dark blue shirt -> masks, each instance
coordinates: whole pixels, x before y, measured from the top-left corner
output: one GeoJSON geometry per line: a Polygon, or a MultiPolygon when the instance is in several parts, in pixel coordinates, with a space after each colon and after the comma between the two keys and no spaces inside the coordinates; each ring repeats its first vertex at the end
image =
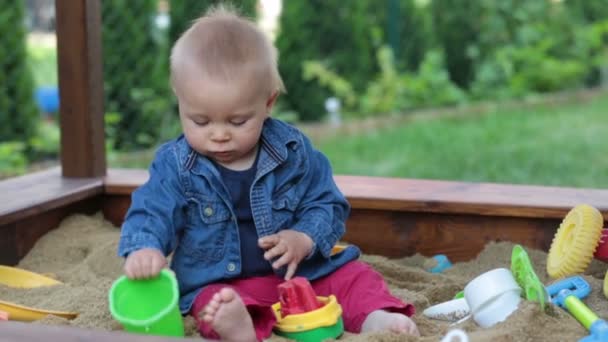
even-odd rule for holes
{"type": "Polygon", "coordinates": [[[241,272],[241,277],[248,277],[268,275],[273,273],[271,265],[263,256],[264,250],[258,246],[258,236],[253,217],[250,202],[250,190],[256,174],[257,168],[257,156],[255,161],[251,168],[247,170],[237,171],[226,168],[214,162],[230,195],[233,206],[237,219],[237,224],[239,232],[241,257],[242,261],[241,272]]]}

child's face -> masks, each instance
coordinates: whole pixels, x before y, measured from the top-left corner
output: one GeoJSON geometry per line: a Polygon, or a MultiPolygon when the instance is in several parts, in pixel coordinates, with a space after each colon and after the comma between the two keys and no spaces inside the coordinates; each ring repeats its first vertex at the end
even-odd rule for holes
{"type": "Polygon", "coordinates": [[[176,92],[179,104],[180,118],[185,136],[190,146],[198,152],[226,167],[234,169],[244,169],[249,168],[255,159],[258,141],[260,137],[264,120],[268,117],[276,96],[260,96],[261,92],[238,82],[230,83],[226,81],[212,82],[199,80],[187,80],[176,92]]]}

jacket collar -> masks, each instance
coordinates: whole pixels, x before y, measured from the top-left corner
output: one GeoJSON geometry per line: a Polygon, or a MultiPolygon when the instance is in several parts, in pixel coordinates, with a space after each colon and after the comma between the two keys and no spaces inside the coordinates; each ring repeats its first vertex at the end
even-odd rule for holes
{"type": "MultiPolygon", "coordinates": [[[[294,127],[281,121],[269,118],[264,122],[260,139],[260,148],[265,150],[272,159],[278,164],[284,163],[288,156],[288,148],[295,150],[298,146],[298,130],[294,127]]],[[[209,163],[208,159],[202,156],[189,146],[183,134],[177,140],[181,164],[185,170],[197,170],[206,163],[199,160],[202,159],[209,163]]]]}
{"type": "Polygon", "coordinates": [[[264,123],[262,131],[262,135],[260,140],[262,148],[266,149],[268,152],[279,164],[283,162],[287,159],[288,153],[287,148],[289,147],[295,150],[297,147],[298,137],[298,131],[293,127],[281,121],[269,118],[264,123]]]}

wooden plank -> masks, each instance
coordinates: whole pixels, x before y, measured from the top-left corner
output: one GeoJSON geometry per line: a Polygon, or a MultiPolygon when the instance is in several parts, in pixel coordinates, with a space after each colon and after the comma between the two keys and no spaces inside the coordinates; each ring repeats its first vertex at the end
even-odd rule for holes
{"type": "Polygon", "coordinates": [[[0,226],[27,217],[32,217],[49,210],[65,206],[103,193],[103,178],[62,178],[60,167],[29,174],[24,176],[8,179],[0,182],[0,226]]]}
{"type": "Polygon", "coordinates": [[[17,228],[15,223],[10,223],[12,224],[1,226],[0,224],[0,264],[9,265],[14,265],[18,263],[20,259],[17,244],[17,239],[16,234],[17,228]]]}
{"type": "Polygon", "coordinates": [[[131,203],[130,195],[118,194],[120,195],[105,195],[103,199],[102,207],[102,211],[105,218],[113,224],[118,227],[122,225],[126,213],[131,203]]]}
{"type": "Polygon", "coordinates": [[[595,207],[608,219],[608,190],[598,189],[484,183],[373,177],[351,176],[335,176],[338,185],[349,199],[353,207],[361,208],[403,211],[490,215],[524,217],[562,218],[574,205],[586,203],[595,207]]]}
{"type": "Polygon", "coordinates": [[[426,256],[445,254],[453,261],[465,261],[475,258],[489,241],[508,241],[521,244],[527,247],[548,251],[555,232],[561,221],[557,219],[471,215],[403,212],[393,212],[380,210],[354,209],[347,222],[347,232],[343,239],[360,247],[364,253],[382,255],[394,258],[406,257],[419,253],[426,256]]]}
{"type": "MultiPolygon", "coordinates": [[[[440,253],[446,254],[453,262],[468,260],[476,256],[489,241],[512,241],[528,247],[547,250],[557,227],[562,218],[556,205],[549,194],[572,195],[582,189],[573,189],[482,184],[481,185],[455,182],[404,180],[367,177],[336,176],[338,184],[353,204],[353,210],[347,222],[347,233],[344,240],[359,245],[365,253],[384,255],[388,257],[403,257],[418,253],[429,256],[440,253]],[[525,212],[519,216],[516,208],[521,208],[525,212]],[[500,209],[500,204],[511,209],[500,209]],[[446,212],[441,212],[440,208],[447,208],[446,212]],[[461,207],[464,212],[456,212],[461,207]],[[426,203],[421,206],[418,201],[426,203]]],[[[116,225],[120,224],[129,205],[131,192],[148,178],[145,170],[110,170],[102,185],[105,189],[102,204],[99,197],[77,200],[69,205],[63,204],[54,210],[34,213],[15,222],[0,226],[0,263],[14,263],[25,254],[37,239],[57,224],[62,217],[73,212],[92,212],[102,208],[105,216],[116,225]]],[[[124,337],[107,332],[75,329],[70,327],[20,326],[5,322],[2,340],[99,341],[111,338],[120,341],[124,337]]],[[[592,190],[588,193],[583,191],[581,196],[587,196],[588,202],[601,208],[604,192],[592,190]]],[[[50,177],[39,175],[28,181],[19,180],[10,187],[13,191],[21,187],[27,188],[29,184],[43,182],[50,177]]],[[[131,341],[138,337],[134,335],[124,335],[131,341]]],[[[567,209],[556,195],[556,200],[567,209]]],[[[148,341],[152,337],[141,337],[148,341]]],[[[56,170],[55,177],[60,178],[56,170]]]]}
{"type": "Polygon", "coordinates": [[[103,96],[103,86],[101,52],[101,15],[100,0],[56,0],[56,24],[60,103],[61,149],[61,163],[64,177],[88,177],[103,176],[106,171],[103,96]]]}
{"type": "Polygon", "coordinates": [[[44,341],[53,342],[57,341],[66,342],[99,342],[103,341],[124,342],[155,342],[196,341],[200,342],[202,339],[186,338],[177,338],[142,335],[132,334],[124,332],[114,331],[115,332],[96,330],[90,330],[79,328],[60,326],[51,326],[45,325],[9,321],[5,322],[0,322],[1,326],[0,342],[15,342],[30,341],[35,342],[44,341]]]}
{"type": "Polygon", "coordinates": [[[143,169],[126,169],[112,168],[107,170],[107,174],[104,179],[104,193],[111,195],[130,195],[134,189],[145,183],[149,177],[148,171],[143,169]]]}
{"type": "MultiPolygon", "coordinates": [[[[561,219],[495,216],[464,214],[441,214],[430,212],[413,212],[354,208],[346,223],[347,232],[343,240],[359,246],[364,253],[382,255],[395,258],[410,256],[417,253],[429,256],[437,254],[446,254],[451,260],[461,261],[473,259],[489,241],[511,241],[528,247],[547,251],[561,219]]],[[[126,211],[131,203],[129,195],[107,195],[104,198],[103,209],[104,217],[118,227],[122,224],[126,211]]]]}
{"type": "Polygon", "coordinates": [[[58,227],[63,219],[68,216],[77,213],[92,215],[100,210],[102,196],[91,197],[93,198],[82,199],[72,203],[62,205],[56,208],[26,216],[7,224],[0,224],[0,264],[7,265],[15,265],[30,251],[38,240],[40,238],[48,232],[58,227]]]}
{"type": "MultiPolygon", "coordinates": [[[[581,203],[587,203],[599,209],[608,221],[608,190],[577,188],[519,185],[428,180],[339,175],[335,177],[338,185],[350,202],[353,209],[374,209],[388,211],[398,211],[463,214],[490,216],[545,218],[561,219],[574,206],[581,203]]],[[[110,169],[104,181],[105,192],[112,195],[129,194],[148,179],[147,170],[123,169],[110,169]]]]}

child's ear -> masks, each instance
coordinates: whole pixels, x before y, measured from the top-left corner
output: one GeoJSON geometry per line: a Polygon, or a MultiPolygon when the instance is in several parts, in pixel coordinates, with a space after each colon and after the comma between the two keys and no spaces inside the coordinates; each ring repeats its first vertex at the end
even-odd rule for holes
{"type": "Polygon", "coordinates": [[[268,98],[266,104],[267,114],[270,115],[272,109],[278,97],[279,93],[280,92],[276,91],[268,98]]]}

